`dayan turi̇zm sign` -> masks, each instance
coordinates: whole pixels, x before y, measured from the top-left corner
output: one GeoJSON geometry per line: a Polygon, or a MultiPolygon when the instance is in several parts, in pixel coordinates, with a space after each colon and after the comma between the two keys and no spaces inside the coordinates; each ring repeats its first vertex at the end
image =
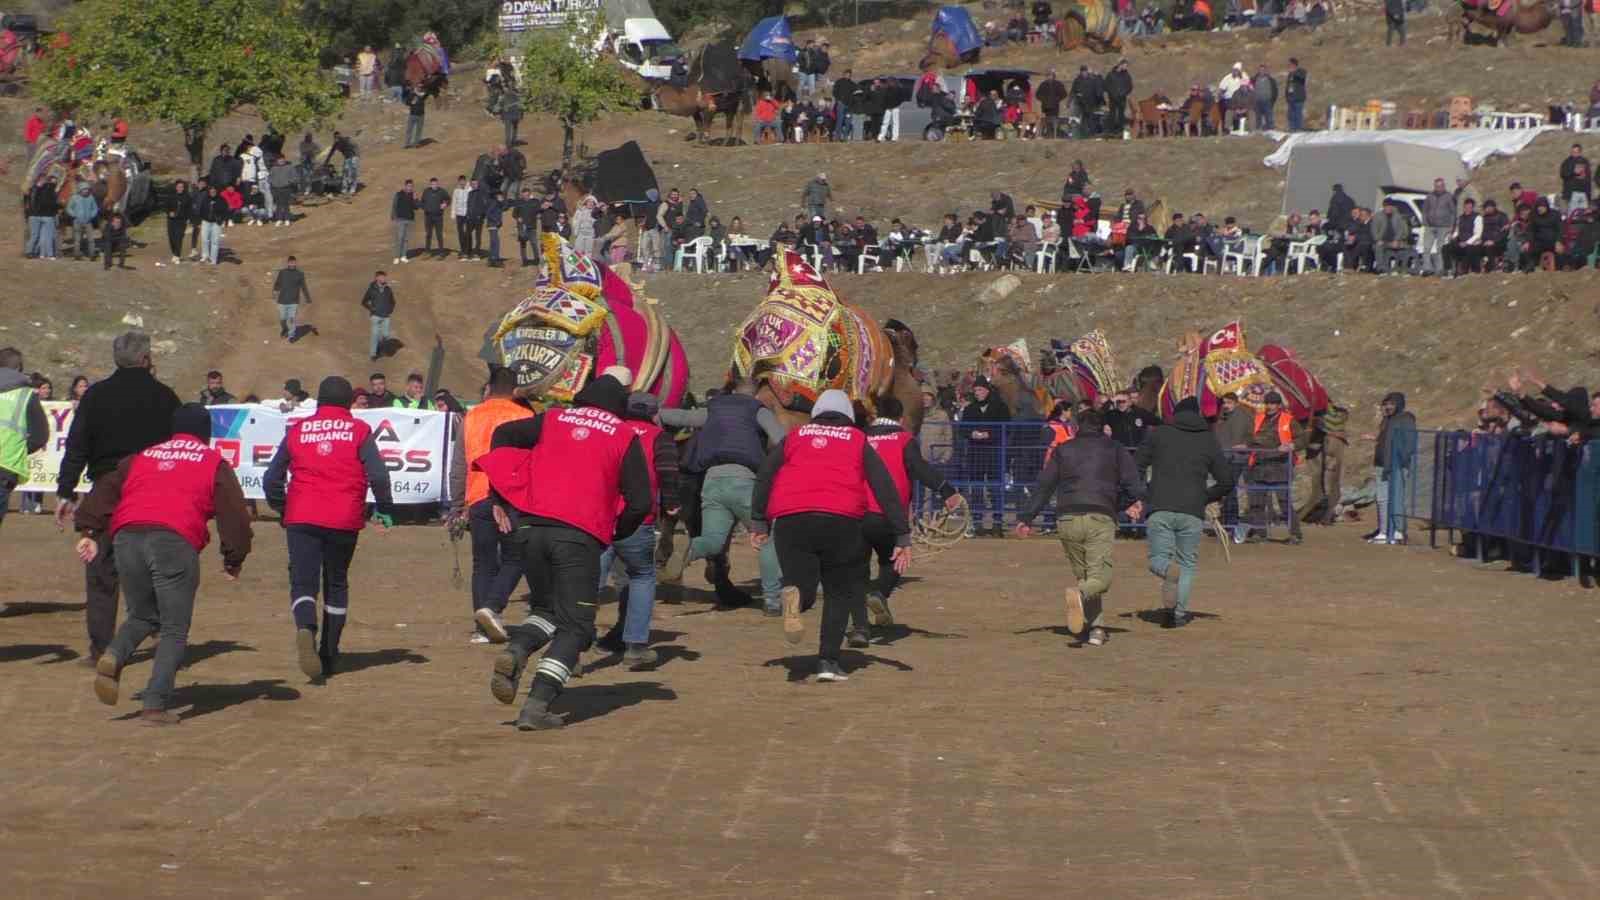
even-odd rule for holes
{"type": "Polygon", "coordinates": [[[499,18],[499,29],[504,32],[511,32],[543,28],[564,26],[571,14],[593,12],[599,9],[601,0],[505,0],[501,4],[499,18]]]}

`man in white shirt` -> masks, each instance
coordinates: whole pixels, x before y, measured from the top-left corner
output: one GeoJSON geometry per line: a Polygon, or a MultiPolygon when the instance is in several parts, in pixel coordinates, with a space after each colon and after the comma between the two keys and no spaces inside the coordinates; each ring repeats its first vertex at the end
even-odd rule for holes
{"type": "Polygon", "coordinates": [[[458,176],[458,182],[451,194],[451,212],[457,227],[459,254],[462,259],[467,258],[472,247],[467,219],[470,189],[466,175],[458,176]]]}

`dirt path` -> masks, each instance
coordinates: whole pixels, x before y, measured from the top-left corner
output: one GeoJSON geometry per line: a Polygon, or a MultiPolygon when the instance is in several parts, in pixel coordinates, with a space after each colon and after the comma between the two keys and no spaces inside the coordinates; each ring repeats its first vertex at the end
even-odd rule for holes
{"type": "MultiPolygon", "coordinates": [[[[575,683],[560,703],[573,723],[562,733],[522,735],[483,688],[492,650],[467,644],[466,597],[449,583],[450,551],[436,529],[366,536],[355,565],[347,673],[318,688],[296,673],[283,587],[283,540],[270,523],[239,585],[207,573],[187,668],[177,682],[186,723],[172,731],[143,730],[125,719],[137,706],[100,707],[83,668],[80,578],[64,541],[45,520],[15,517],[6,526],[8,560],[28,559],[0,594],[0,713],[7,723],[7,775],[0,784],[0,865],[25,897],[72,897],[109,889],[127,896],[448,897],[529,889],[560,898],[645,890],[661,896],[1059,896],[1576,897],[1600,894],[1600,859],[1584,836],[1596,827],[1594,642],[1577,591],[1471,568],[1434,551],[1366,548],[1349,528],[1314,532],[1304,547],[1240,547],[1230,568],[1207,546],[1196,608],[1207,615],[1184,632],[1163,631],[1133,615],[1157,597],[1137,543],[1118,544],[1108,647],[1075,649],[1062,634],[1060,552],[1052,542],[967,542],[922,568],[896,601],[905,628],[889,644],[844,657],[853,679],[839,686],[795,682],[806,663],[757,612],[718,612],[698,601],[658,608],[655,637],[667,660],[651,673],[604,667],[575,683]]],[[[127,680],[140,687],[149,667],[136,662],[127,680]]]]}

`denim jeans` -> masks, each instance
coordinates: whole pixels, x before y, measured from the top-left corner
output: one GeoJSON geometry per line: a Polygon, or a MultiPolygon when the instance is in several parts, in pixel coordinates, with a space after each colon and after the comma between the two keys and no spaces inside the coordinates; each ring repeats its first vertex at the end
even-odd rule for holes
{"type": "MultiPolygon", "coordinates": [[[[734,477],[714,477],[706,479],[702,488],[702,533],[690,543],[688,559],[691,561],[721,554],[735,522],[742,522],[749,528],[751,521],[751,502],[756,480],[734,477]]],[[[769,539],[758,553],[764,603],[768,609],[779,608],[782,574],[779,564],[776,546],[769,539]]]]}
{"type": "Polygon", "coordinates": [[[1407,472],[1403,469],[1378,467],[1374,469],[1376,481],[1376,499],[1378,530],[1380,537],[1403,538],[1406,530],[1405,514],[1407,486],[1407,472]],[[1392,500],[1399,501],[1398,510],[1392,500]]]}
{"type": "Polygon", "coordinates": [[[412,220],[397,219],[392,221],[394,236],[394,257],[401,259],[407,259],[409,252],[409,232],[413,224],[412,220]]]}
{"type": "Polygon", "coordinates": [[[201,231],[202,243],[201,259],[212,264],[218,263],[220,252],[223,228],[221,223],[207,222],[202,223],[201,231]]]}
{"type": "Polygon", "coordinates": [[[1181,512],[1162,510],[1149,515],[1147,526],[1149,571],[1160,578],[1166,578],[1170,564],[1180,565],[1174,612],[1181,615],[1187,613],[1190,594],[1198,562],[1198,549],[1203,533],[1203,524],[1200,518],[1181,512]]]}
{"type": "Polygon", "coordinates": [[[70,248],[75,255],[82,257],[91,257],[95,254],[96,246],[91,222],[73,222],[73,234],[70,248]]]}
{"type": "Polygon", "coordinates": [[[164,530],[123,530],[113,538],[124,595],[127,618],[107,648],[119,661],[126,662],[142,642],[158,632],[160,636],[149,681],[141,697],[144,710],[166,710],[174,686],[176,673],[184,658],[200,576],[199,553],[177,533],[164,530]]]}
{"type": "Polygon", "coordinates": [[[489,243],[489,261],[496,262],[501,259],[500,234],[500,228],[496,227],[488,227],[489,243]]]}
{"type": "Polygon", "coordinates": [[[280,328],[286,332],[292,332],[295,326],[297,318],[298,304],[281,304],[280,302],[279,307],[280,328]]]}
{"type": "Polygon", "coordinates": [[[1426,273],[1443,274],[1444,267],[1441,252],[1442,245],[1449,239],[1451,228],[1445,227],[1424,226],[1422,234],[1421,249],[1422,256],[1421,271],[1426,273]]]}
{"type": "Polygon", "coordinates": [[[622,560],[628,576],[627,586],[619,596],[619,603],[625,604],[623,640],[626,644],[648,644],[656,591],[655,549],[656,545],[656,529],[654,524],[645,524],[627,537],[617,541],[605,550],[601,556],[599,589],[603,591],[609,581],[613,561],[618,558],[622,560]]]}
{"type": "Polygon", "coordinates": [[[391,317],[370,316],[370,357],[377,358],[381,343],[391,337],[391,317]]]}
{"type": "Polygon", "coordinates": [[[407,120],[404,147],[417,147],[422,141],[424,117],[419,115],[408,115],[407,120]]]}
{"type": "Polygon", "coordinates": [[[816,90],[817,78],[816,74],[812,73],[799,73],[799,93],[801,97],[809,97],[814,94],[816,90]]]}
{"type": "Polygon", "coordinates": [[[1292,132],[1304,131],[1303,113],[1305,101],[1286,100],[1287,110],[1288,130],[1292,132]]]}
{"type": "Polygon", "coordinates": [[[344,162],[342,172],[342,192],[347,195],[356,193],[359,183],[360,157],[347,157],[344,162]]]}
{"type": "Polygon", "coordinates": [[[56,221],[54,217],[46,216],[30,216],[28,220],[29,228],[29,236],[27,248],[27,255],[41,257],[52,258],[56,257],[56,245],[55,241],[56,221]]]}

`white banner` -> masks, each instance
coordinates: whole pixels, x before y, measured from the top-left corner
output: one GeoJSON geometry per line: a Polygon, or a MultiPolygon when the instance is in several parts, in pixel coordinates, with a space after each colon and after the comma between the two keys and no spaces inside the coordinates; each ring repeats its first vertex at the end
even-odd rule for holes
{"type": "MultiPolygon", "coordinates": [[[[394,501],[398,504],[420,504],[447,500],[449,456],[451,445],[451,415],[433,410],[387,409],[354,410],[355,417],[367,423],[389,471],[394,501]]],[[[235,470],[247,499],[264,499],[262,479],[285,433],[287,421],[309,414],[309,410],[286,415],[274,408],[260,405],[212,406],[212,444],[235,470]]]]}
{"type": "Polygon", "coordinates": [[[500,32],[517,32],[536,29],[562,27],[567,23],[568,18],[576,14],[593,12],[599,9],[599,0],[503,0],[498,19],[500,32]]]}
{"type": "MultiPolygon", "coordinates": [[[[74,413],[73,405],[66,401],[43,401],[42,405],[49,423],[50,433],[45,447],[29,457],[30,467],[28,480],[18,486],[17,490],[55,494],[66,437],[69,431],[74,413]]],[[[79,490],[85,492],[89,489],[88,482],[80,480],[79,490]]]]}

